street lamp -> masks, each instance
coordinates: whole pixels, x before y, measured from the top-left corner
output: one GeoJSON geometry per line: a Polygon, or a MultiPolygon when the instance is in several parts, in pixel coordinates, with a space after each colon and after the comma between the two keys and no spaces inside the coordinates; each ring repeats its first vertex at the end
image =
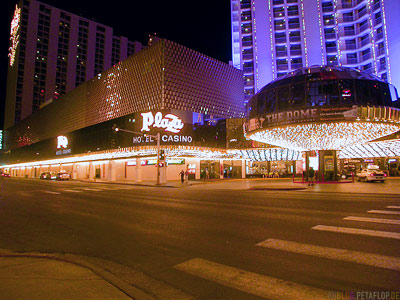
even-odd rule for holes
{"type": "Polygon", "coordinates": [[[120,131],[135,134],[143,135],[144,137],[148,136],[156,139],[157,143],[157,185],[161,184],[160,183],[160,133],[157,133],[157,135],[151,135],[140,132],[137,132],[119,128],[115,123],[112,128],[115,132],[119,132],[120,131]]]}

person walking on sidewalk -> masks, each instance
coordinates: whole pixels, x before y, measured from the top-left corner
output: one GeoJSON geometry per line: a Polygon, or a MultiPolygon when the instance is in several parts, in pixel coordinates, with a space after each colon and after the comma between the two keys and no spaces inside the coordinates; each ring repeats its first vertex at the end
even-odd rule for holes
{"type": "Polygon", "coordinates": [[[310,167],[309,172],[309,182],[308,186],[312,186],[314,182],[315,178],[315,172],[313,168],[314,167],[310,167]]]}
{"type": "Polygon", "coordinates": [[[181,183],[184,183],[185,172],[182,170],[181,171],[179,174],[181,179],[181,183]]]}

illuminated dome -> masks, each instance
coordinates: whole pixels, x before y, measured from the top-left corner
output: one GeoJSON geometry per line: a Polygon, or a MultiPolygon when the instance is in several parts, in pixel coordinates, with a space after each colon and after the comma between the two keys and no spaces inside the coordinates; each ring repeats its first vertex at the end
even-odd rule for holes
{"type": "Polygon", "coordinates": [[[399,110],[393,107],[395,102],[398,98],[396,88],[376,76],[345,67],[326,67],[316,66],[297,70],[287,74],[268,84],[250,99],[248,107],[249,115],[246,131],[246,136],[253,140],[299,151],[316,150],[341,150],[351,145],[364,143],[391,134],[400,130],[400,117],[399,110]]]}

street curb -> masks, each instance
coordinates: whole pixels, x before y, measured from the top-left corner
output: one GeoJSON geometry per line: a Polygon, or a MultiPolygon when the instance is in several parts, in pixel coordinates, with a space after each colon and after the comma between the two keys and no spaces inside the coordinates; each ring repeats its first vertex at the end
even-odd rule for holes
{"type": "Polygon", "coordinates": [[[120,279],[113,274],[86,261],[84,256],[81,256],[69,254],[47,254],[38,252],[26,253],[16,253],[12,251],[4,249],[0,249],[0,257],[22,257],[33,258],[48,259],[60,261],[72,264],[88,269],[125,294],[131,298],[135,300],[157,300],[153,296],[146,292],[129,284],[123,280],[120,279]]]}
{"type": "Polygon", "coordinates": [[[249,190],[289,190],[287,191],[294,190],[305,190],[308,188],[304,187],[274,187],[257,186],[253,187],[247,189],[249,190]]]}

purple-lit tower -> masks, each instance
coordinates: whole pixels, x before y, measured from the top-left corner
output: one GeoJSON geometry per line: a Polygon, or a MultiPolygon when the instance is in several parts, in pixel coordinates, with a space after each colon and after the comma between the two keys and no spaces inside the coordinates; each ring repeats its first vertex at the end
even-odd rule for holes
{"type": "Polygon", "coordinates": [[[243,70],[245,82],[245,92],[247,99],[271,81],[297,69],[314,65],[326,65],[351,67],[365,72],[374,74],[398,87],[400,86],[400,42],[400,1],[395,0],[241,0],[231,0],[232,42],[232,60],[235,67],[243,70]]]}
{"type": "Polygon", "coordinates": [[[129,41],[126,37],[114,36],[113,28],[34,0],[21,0],[16,6],[11,24],[7,89],[5,112],[5,128],[8,128],[36,111],[49,99],[57,99],[64,94],[142,49],[141,43],[129,41]]]}

